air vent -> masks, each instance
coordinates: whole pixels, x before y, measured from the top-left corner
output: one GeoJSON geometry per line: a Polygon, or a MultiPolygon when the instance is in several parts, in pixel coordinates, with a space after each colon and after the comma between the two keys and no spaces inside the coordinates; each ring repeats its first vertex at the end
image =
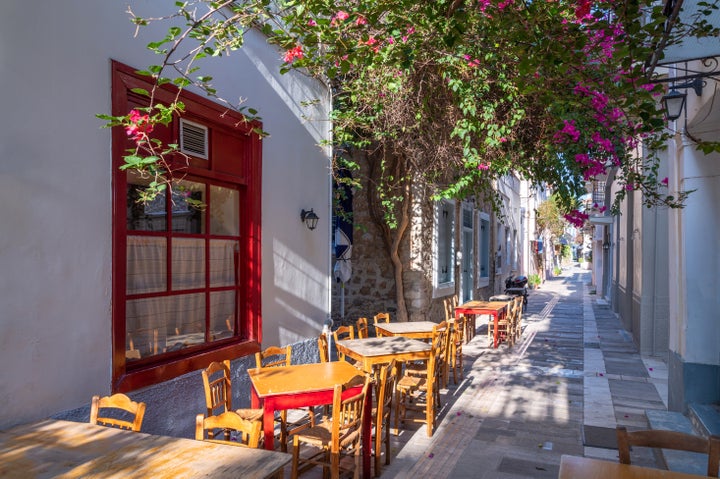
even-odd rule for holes
{"type": "Polygon", "coordinates": [[[208,127],[182,119],[180,121],[180,148],[181,152],[192,156],[204,159],[208,159],[208,127]]]}

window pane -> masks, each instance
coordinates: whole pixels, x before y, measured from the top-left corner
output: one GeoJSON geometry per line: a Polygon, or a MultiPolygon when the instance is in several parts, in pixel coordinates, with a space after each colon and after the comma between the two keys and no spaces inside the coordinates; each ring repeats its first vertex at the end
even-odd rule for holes
{"type": "Polygon", "coordinates": [[[223,187],[210,185],[211,202],[210,211],[210,233],[214,235],[239,235],[239,191],[223,187]]]}
{"type": "Polygon", "coordinates": [[[172,291],[203,288],[205,287],[205,240],[200,238],[182,238],[174,237],[172,240],[172,291]]]}
{"type": "Polygon", "coordinates": [[[137,171],[127,171],[127,198],[126,202],[127,212],[127,229],[139,231],[165,231],[167,227],[167,223],[164,192],[155,197],[153,201],[148,202],[143,199],[143,194],[151,180],[150,178],[143,178],[137,171]]]}
{"type": "Polygon", "coordinates": [[[185,348],[197,344],[202,344],[205,340],[205,313],[204,294],[188,294],[126,301],[126,322],[127,340],[126,355],[129,361],[185,348]]]}
{"type": "Polygon", "coordinates": [[[210,240],[210,287],[236,286],[236,273],[238,269],[236,252],[239,251],[239,243],[234,240],[210,240]]]}
{"type": "Polygon", "coordinates": [[[210,294],[211,312],[210,324],[211,332],[211,339],[216,340],[232,336],[234,332],[236,304],[236,290],[228,291],[213,292],[210,294]]]}
{"type": "Polygon", "coordinates": [[[490,240],[490,228],[489,221],[485,219],[480,219],[480,246],[479,250],[480,258],[480,278],[489,278],[490,240]]]}
{"type": "Polygon", "coordinates": [[[165,238],[142,236],[127,236],[127,258],[126,287],[128,295],[166,291],[167,287],[167,246],[165,238]]]}
{"type": "Polygon", "coordinates": [[[205,188],[205,184],[189,181],[181,181],[173,188],[172,197],[173,201],[172,208],[172,231],[177,232],[196,234],[200,234],[204,233],[204,212],[203,205],[206,200],[205,188]]]}
{"type": "Polygon", "coordinates": [[[438,213],[438,236],[437,240],[438,270],[437,272],[438,284],[449,283],[453,281],[453,263],[452,259],[453,251],[453,223],[454,217],[451,206],[445,203],[440,203],[438,213]]]}

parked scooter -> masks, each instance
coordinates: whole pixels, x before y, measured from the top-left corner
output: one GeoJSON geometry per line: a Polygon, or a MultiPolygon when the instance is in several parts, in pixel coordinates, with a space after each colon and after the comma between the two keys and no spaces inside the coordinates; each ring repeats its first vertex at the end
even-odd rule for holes
{"type": "Polygon", "coordinates": [[[528,278],[523,275],[515,276],[511,274],[505,281],[505,294],[513,296],[523,296],[523,312],[525,312],[527,307],[528,297],[528,292],[527,288],[528,278]]]}

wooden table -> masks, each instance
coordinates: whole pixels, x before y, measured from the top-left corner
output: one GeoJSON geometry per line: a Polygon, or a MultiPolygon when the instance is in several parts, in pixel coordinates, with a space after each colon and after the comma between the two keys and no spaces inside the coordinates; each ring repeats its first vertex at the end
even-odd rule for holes
{"type": "Polygon", "coordinates": [[[439,324],[432,321],[410,321],[408,322],[382,323],[378,323],[375,327],[378,332],[378,336],[401,336],[418,339],[431,339],[432,337],[433,328],[439,324]]]}
{"type": "Polygon", "coordinates": [[[211,477],[271,477],[291,462],[291,454],[217,444],[189,439],[145,434],[90,424],[58,420],[44,420],[36,423],[21,425],[0,433],[0,478],[48,478],[60,476],[64,478],[182,478],[211,477]]]}
{"type": "Polygon", "coordinates": [[[431,345],[423,341],[402,336],[383,337],[343,340],[336,343],[338,351],[361,363],[364,371],[372,374],[375,365],[388,363],[394,359],[399,362],[419,360],[428,360],[431,352],[431,345]]]}
{"type": "MultiPolygon", "coordinates": [[[[333,404],[334,385],[345,383],[357,375],[363,373],[345,361],[332,361],[334,362],[316,363],[257,369],[249,369],[248,373],[252,384],[251,399],[253,408],[264,407],[263,421],[264,441],[266,449],[274,450],[274,423],[276,411],[312,406],[333,404]]],[[[372,418],[372,399],[370,394],[365,402],[362,430],[363,477],[371,478],[372,418]]],[[[343,393],[343,397],[355,395],[362,391],[363,384],[350,388],[343,393]]]]}
{"type": "MultiPolygon", "coordinates": [[[[373,366],[388,363],[394,359],[399,362],[419,360],[429,360],[431,352],[431,345],[423,341],[403,336],[389,336],[372,338],[345,340],[336,343],[337,350],[361,363],[363,370],[370,373],[373,371],[373,366]]],[[[432,394],[428,394],[426,413],[427,432],[428,436],[432,436],[434,425],[433,403],[434,399],[432,394]]]]}
{"type": "Polygon", "coordinates": [[[498,301],[484,301],[474,300],[462,304],[455,308],[455,317],[458,318],[460,314],[471,315],[473,316],[472,325],[473,334],[475,329],[474,315],[492,315],[494,324],[493,347],[497,348],[499,344],[498,324],[500,315],[504,314],[510,302],[498,301]]]}
{"type": "Polygon", "coordinates": [[[701,476],[673,471],[621,464],[617,462],[574,456],[562,455],[558,479],[605,479],[609,478],[616,479],[696,479],[708,476],[701,476]]]}

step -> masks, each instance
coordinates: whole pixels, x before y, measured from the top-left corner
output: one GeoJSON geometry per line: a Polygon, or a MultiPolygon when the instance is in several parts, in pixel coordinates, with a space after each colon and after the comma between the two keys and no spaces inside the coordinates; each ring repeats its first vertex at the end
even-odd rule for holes
{"type": "MultiPolygon", "coordinates": [[[[684,451],[662,449],[661,454],[666,466],[669,470],[695,474],[703,476],[707,474],[707,456],[703,454],[684,451]]],[[[688,417],[678,412],[657,410],[646,410],[645,412],[651,429],[680,431],[685,433],[699,435],[699,433],[695,430],[691,421],[688,417]]]]}
{"type": "Polygon", "coordinates": [[[690,404],[688,415],[696,431],[705,436],[715,435],[720,437],[720,406],[713,404],[690,404]]]}

